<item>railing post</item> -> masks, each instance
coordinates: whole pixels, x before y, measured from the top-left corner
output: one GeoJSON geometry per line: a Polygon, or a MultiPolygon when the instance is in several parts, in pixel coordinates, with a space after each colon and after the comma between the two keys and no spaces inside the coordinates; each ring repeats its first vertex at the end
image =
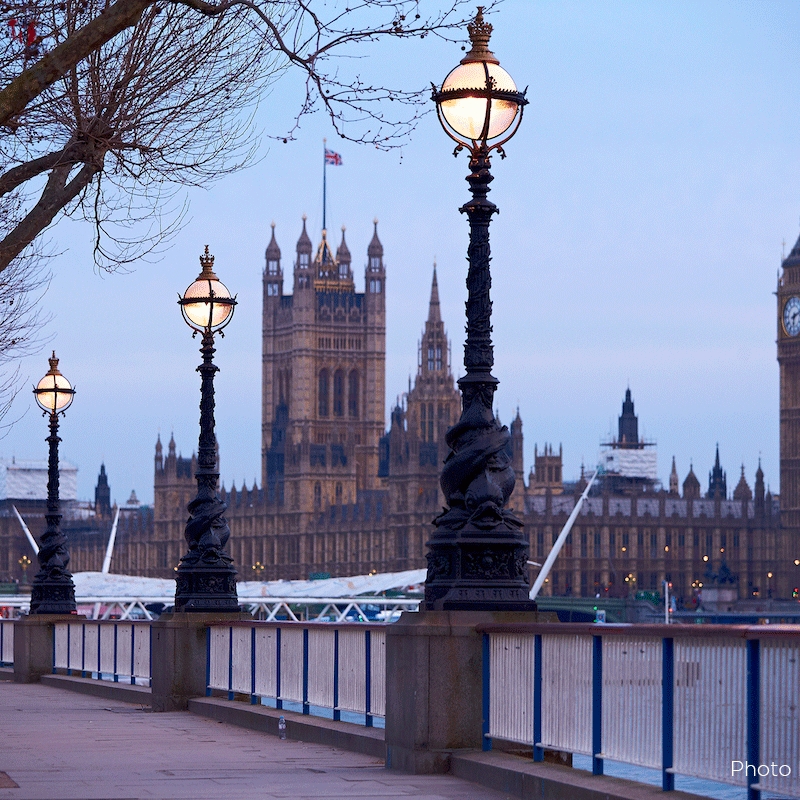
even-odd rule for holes
{"type": "MultiPolygon", "coordinates": [[[[67,624],[66,626],[67,634],[67,641],[66,645],[67,651],[67,661],[66,659],[67,667],[67,675],[70,676],[72,675],[71,662],[71,625],[67,624]]],[[[55,630],[56,626],[54,624],[54,637],[55,635],[55,630]]]]}
{"type": "Polygon", "coordinates": [[[534,762],[544,762],[544,748],[538,744],[542,739],[542,635],[537,633],[534,637],[534,673],[533,696],[533,758],[534,762]]]}
{"type": "Polygon", "coordinates": [[[251,705],[255,705],[259,703],[256,693],[256,629],[254,625],[251,628],[251,696],[250,701],[251,705]]]}
{"type": "Polygon", "coordinates": [[[150,687],[152,688],[153,664],[153,627],[151,623],[148,627],[149,658],[149,667],[148,671],[150,676],[148,682],[150,687]]]}
{"type": "Polygon", "coordinates": [[[674,775],[671,771],[673,764],[674,697],[674,638],[664,637],[662,642],[662,791],[673,791],[675,787],[674,775]]]}
{"type": "MultiPolygon", "coordinates": [[[[746,643],[746,657],[747,661],[746,680],[747,726],[747,762],[751,765],[760,765],[760,641],[756,639],[748,639],[746,643]]],[[[751,788],[750,781],[746,776],[748,791],[748,800],[760,800],[761,796],[760,789],[751,788]]]]}
{"type": "Polygon", "coordinates": [[[599,757],[602,752],[602,637],[598,635],[593,635],[592,664],[592,773],[596,775],[603,775],[603,760],[599,757]]]}
{"type": "Polygon", "coordinates": [[[118,626],[116,622],[113,623],[114,639],[113,664],[113,670],[114,674],[113,679],[114,683],[119,681],[118,666],[118,626]]]}
{"type": "Polygon", "coordinates": [[[283,702],[281,698],[281,628],[277,626],[276,631],[276,709],[283,709],[283,702]]]}
{"type": "Polygon", "coordinates": [[[307,716],[310,712],[308,697],[309,667],[309,631],[307,627],[303,629],[303,643],[302,666],[302,713],[307,716]]]}
{"type": "Polygon", "coordinates": [[[366,727],[373,727],[373,717],[371,713],[371,633],[368,628],[365,632],[365,723],[366,727]]]}
{"type": "Polygon", "coordinates": [[[131,622],[130,632],[131,630],[130,667],[130,681],[131,685],[135,685],[136,680],[135,677],[135,649],[136,643],[135,628],[135,624],[131,622]]]}
{"type": "Polygon", "coordinates": [[[229,638],[228,647],[229,651],[228,656],[228,700],[234,700],[234,693],[232,689],[233,654],[233,626],[229,626],[229,638]]]}
{"type": "Polygon", "coordinates": [[[97,626],[97,667],[98,679],[102,679],[101,668],[101,654],[102,650],[101,635],[101,626],[98,621],[97,626]]]}
{"type": "Polygon", "coordinates": [[[82,623],[81,642],[81,677],[85,678],[86,676],[85,654],[86,646],[86,627],[85,623],[82,623]]]}
{"type": "Polygon", "coordinates": [[[492,741],[490,735],[490,640],[489,634],[485,633],[482,636],[482,751],[490,751],[492,748],[492,741]]]}
{"type": "Polygon", "coordinates": [[[207,697],[212,695],[212,691],[210,685],[211,661],[211,628],[207,626],[206,631],[206,689],[205,693],[207,697]]]}
{"type": "Polygon", "coordinates": [[[333,720],[338,722],[341,718],[341,713],[339,707],[339,632],[338,628],[334,632],[334,653],[333,696],[333,720]]]}
{"type": "Polygon", "coordinates": [[[56,630],[57,626],[53,624],[52,651],[52,674],[57,674],[56,661],[56,656],[57,652],[56,643],[56,638],[57,634],[56,630]]]}

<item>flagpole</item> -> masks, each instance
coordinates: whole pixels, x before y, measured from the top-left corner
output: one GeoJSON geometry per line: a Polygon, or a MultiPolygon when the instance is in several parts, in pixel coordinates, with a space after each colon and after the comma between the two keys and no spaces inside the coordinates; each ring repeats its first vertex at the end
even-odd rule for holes
{"type": "Polygon", "coordinates": [[[327,160],[325,152],[326,148],[326,139],[323,137],[323,226],[323,230],[326,230],[326,172],[327,160]]]}

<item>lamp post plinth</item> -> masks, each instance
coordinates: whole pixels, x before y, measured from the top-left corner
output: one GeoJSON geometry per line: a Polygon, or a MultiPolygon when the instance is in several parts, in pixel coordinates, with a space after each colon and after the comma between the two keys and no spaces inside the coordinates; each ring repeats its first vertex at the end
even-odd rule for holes
{"type": "Polygon", "coordinates": [[[214,347],[214,333],[230,321],[235,301],[213,273],[213,259],[207,248],[200,260],[204,271],[180,300],[186,321],[197,332],[202,333],[201,353],[203,361],[197,369],[201,376],[200,427],[196,476],[198,494],[188,505],[189,516],[184,533],[188,548],[176,570],[175,610],[179,612],[238,612],[239,608],[236,587],[236,570],[225,548],[231,532],[224,517],[227,505],[218,495],[217,443],[215,433],[215,417],[214,377],[219,368],[213,363],[214,347]]]}
{"type": "Polygon", "coordinates": [[[462,417],[445,435],[450,450],[439,481],[448,506],[434,521],[435,530],[428,543],[428,571],[425,583],[425,609],[434,610],[534,611],[537,605],[529,599],[528,557],[529,547],[521,520],[506,506],[516,483],[510,455],[511,432],[494,417],[494,394],[499,382],[492,374],[493,360],[489,224],[498,207],[488,199],[492,148],[499,151],[517,129],[525,99],[487,47],[491,30],[480,9],[474,23],[468,26],[473,48],[433,95],[444,129],[458,144],[456,152],[468,147],[470,154],[468,181],[472,197],[460,210],[469,220],[467,331],[464,353],[465,375],[457,381],[462,395],[462,417]],[[499,126],[493,116],[498,109],[503,117],[499,126]]]}

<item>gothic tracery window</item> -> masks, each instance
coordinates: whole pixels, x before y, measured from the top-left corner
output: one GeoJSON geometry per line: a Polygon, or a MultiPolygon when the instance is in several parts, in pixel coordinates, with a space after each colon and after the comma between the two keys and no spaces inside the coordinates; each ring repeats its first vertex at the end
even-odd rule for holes
{"type": "Polygon", "coordinates": [[[350,418],[357,419],[359,415],[359,393],[360,385],[358,370],[353,370],[349,373],[348,380],[348,414],[350,418]]]}
{"type": "Polygon", "coordinates": [[[344,373],[341,369],[336,371],[334,375],[333,398],[333,414],[336,416],[344,416],[344,373]]]}
{"type": "Polygon", "coordinates": [[[318,410],[319,416],[324,417],[328,416],[329,412],[329,374],[327,369],[322,369],[319,374],[318,389],[318,410]]]}

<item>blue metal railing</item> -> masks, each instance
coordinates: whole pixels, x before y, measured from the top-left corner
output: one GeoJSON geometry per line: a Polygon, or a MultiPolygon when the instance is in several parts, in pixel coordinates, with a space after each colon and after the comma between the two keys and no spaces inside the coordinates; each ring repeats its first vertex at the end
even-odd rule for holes
{"type": "Polygon", "coordinates": [[[483,749],[490,749],[493,738],[531,745],[534,761],[543,761],[545,748],[590,755],[592,774],[602,775],[605,760],[660,770],[662,790],[674,791],[676,774],[743,786],[749,800],[760,800],[764,791],[796,797],[800,791],[800,703],[791,699],[800,697],[800,626],[727,626],[524,624],[478,626],[483,635],[483,749]],[[764,741],[774,752],[765,752],[764,741]]]}

